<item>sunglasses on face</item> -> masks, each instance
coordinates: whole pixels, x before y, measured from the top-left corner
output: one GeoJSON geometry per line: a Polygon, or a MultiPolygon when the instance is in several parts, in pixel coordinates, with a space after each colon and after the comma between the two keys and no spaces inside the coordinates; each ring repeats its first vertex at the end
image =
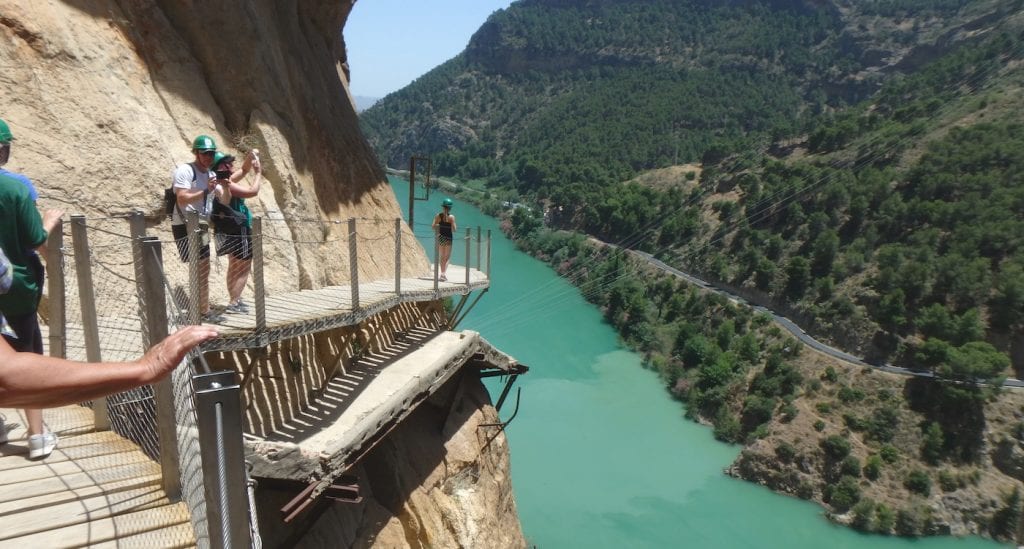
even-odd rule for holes
{"type": "Polygon", "coordinates": [[[212,151],[208,150],[206,151],[199,151],[198,155],[199,154],[203,156],[209,157],[213,157],[214,156],[216,151],[212,151]]]}

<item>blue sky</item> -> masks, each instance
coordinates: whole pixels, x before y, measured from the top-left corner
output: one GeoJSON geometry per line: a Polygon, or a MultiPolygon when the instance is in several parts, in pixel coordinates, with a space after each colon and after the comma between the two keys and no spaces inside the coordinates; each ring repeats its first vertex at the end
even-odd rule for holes
{"type": "Polygon", "coordinates": [[[508,7],[512,0],[357,0],[343,31],[348,52],[348,58],[351,74],[351,93],[356,96],[380,98],[407,85],[416,78],[455,56],[465,48],[471,36],[494,11],[508,7]]]}

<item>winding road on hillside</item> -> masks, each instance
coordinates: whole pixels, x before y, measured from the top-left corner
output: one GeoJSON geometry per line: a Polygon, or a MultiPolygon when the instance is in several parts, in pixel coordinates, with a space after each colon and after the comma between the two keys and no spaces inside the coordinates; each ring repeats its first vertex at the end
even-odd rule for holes
{"type": "MultiPolygon", "coordinates": [[[[791,320],[775,312],[760,305],[752,303],[743,298],[683,271],[668,265],[647,253],[635,250],[627,250],[632,254],[644,260],[657,268],[681,278],[692,284],[707,290],[716,292],[727,297],[735,302],[744,304],[760,312],[764,312],[772,316],[774,320],[802,342],[807,345],[827,355],[852,364],[871,367],[883,371],[903,375],[930,378],[934,377],[933,372],[913,370],[888,364],[871,364],[855,356],[821,342],[808,335],[804,330],[791,320]]],[[[1024,388],[1024,381],[1013,378],[1007,378],[1003,384],[1004,387],[1017,388],[1024,388]]]]}

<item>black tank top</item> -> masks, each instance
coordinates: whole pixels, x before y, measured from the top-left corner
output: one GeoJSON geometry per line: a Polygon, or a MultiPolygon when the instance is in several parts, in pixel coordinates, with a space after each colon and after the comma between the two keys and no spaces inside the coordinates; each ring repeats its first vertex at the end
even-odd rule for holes
{"type": "Polygon", "coordinates": [[[439,230],[439,236],[448,238],[449,240],[453,239],[452,226],[449,220],[451,217],[443,212],[438,214],[439,220],[438,226],[439,230]]]}

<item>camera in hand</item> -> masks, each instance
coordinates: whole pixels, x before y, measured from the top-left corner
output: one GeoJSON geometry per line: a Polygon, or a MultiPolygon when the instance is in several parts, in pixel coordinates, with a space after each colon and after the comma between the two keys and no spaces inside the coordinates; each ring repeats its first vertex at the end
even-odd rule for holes
{"type": "Polygon", "coordinates": [[[229,170],[217,170],[216,172],[215,170],[216,178],[216,179],[221,180],[229,179],[231,175],[231,171],[229,170]]]}

